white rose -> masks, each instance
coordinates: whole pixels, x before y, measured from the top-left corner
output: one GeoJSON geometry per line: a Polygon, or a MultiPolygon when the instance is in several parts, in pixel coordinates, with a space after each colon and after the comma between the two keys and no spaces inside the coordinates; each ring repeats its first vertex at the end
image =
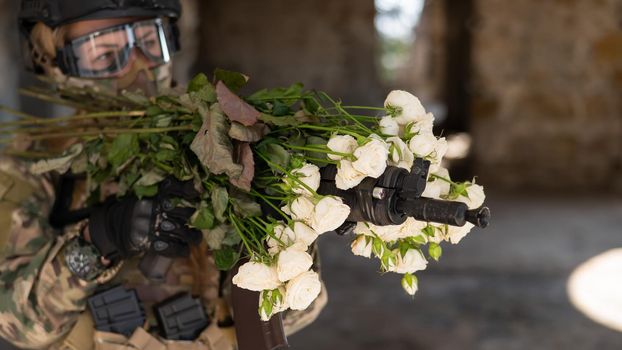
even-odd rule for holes
{"type": "Polygon", "coordinates": [[[401,283],[403,288],[409,295],[413,295],[416,293],[418,289],[418,285],[416,277],[412,275],[408,274],[406,274],[402,279],[401,283]]]}
{"type": "MultiPolygon", "coordinates": [[[[335,135],[331,137],[327,143],[327,147],[334,152],[345,153],[351,154],[356,148],[358,144],[355,138],[349,135],[335,135]]],[[[328,157],[333,160],[340,160],[343,156],[332,154],[327,154],[328,157]]]]}
{"type": "Polygon", "coordinates": [[[400,137],[407,133],[411,135],[416,134],[432,134],[433,132],[434,121],[434,117],[431,113],[427,113],[424,115],[422,115],[414,119],[407,124],[401,127],[400,137]]]}
{"type": "Polygon", "coordinates": [[[294,232],[291,228],[284,224],[279,224],[274,227],[273,235],[268,235],[265,243],[269,246],[269,254],[274,255],[282,249],[281,245],[288,246],[295,242],[296,236],[294,232]]]}
{"type": "Polygon", "coordinates": [[[350,214],[350,207],[343,203],[342,198],[330,196],[325,196],[316,205],[310,225],[319,235],[326,232],[335,230],[342,225],[350,214]]]}
{"type": "Polygon", "coordinates": [[[399,231],[399,239],[403,238],[421,236],[425,242],[427,240],[427,236],[421,231],[427,226],[426,222],[416,220],[412,217],[408,217],[404,223],[400,226],[399,231]]]}
{"type": "Polygon", "coordinates": [[[467,193],[469,198],[461,196],[456,200],[467,204],[469,209],[475,209],[481,207],[486,197],[485,195],[483,186],[475,184],[472,184],[466,188],[467,193]]]}
{"type": "Polygon", "coordinates": [[[306,251],[307,246],[303,244],[295,244],[280,252],[277,261],[277,269],[278,277],[281,282],[285,282],[295,277],[308,270],[313,265],[313,259],[306,251]]]}
{"type": "Polygon", "coordinates": [[[263,321],[268,321],[272,316],[289,308],[285,299],[286,291],[285,287],[280,287],[275,290],[265,290],[260,293],[259,302],[259,308],[260,316],[263,321]],[[271,311],[269,314],[267,311],[264,304],[265,300],[271,307],[271,311]]]}
{"type": "Polygon", "coordinates": [[[340,189],[345,190],[352,188],[358,185],[366,176],[366,175],[362,173],[357,170],[352,166],[352,162],[344,159],[339,162],[337,173],[335,180],[336,187],[340,189]]]}
{"type": "MultiPolygon", "coordinates": [[[[321,179],[319,167],[313,164],[307,163],[300,168],[295,169],[292,171],[292,175],[296,176],[299,180],[309,187],[314,191],[318,189],[321,179]]],[[[297,194],[311,194],[306,188],[297,181],[288,179],[288,182],[292,188],[293,192],[297,194]]]]}
{"type": "Polygon", "coordinates": [[[389,137],[387,140],[391,145],[389,149],[390,153],[389,156],[389,160],[388,164],[394,166],[400,167],[410,171],[412,167],[414,160],[414,154],[410,150],[406,144],[401,138],[397,137],[389,137]]]}
{"type": "Polygon", "coordinates": [[[372,253],[372,239],[367,236],[363,235],[358,235],[357,238],[352,241],[351,246],[352,254],[369,258],[372,253]]]}
{"type": "Polygon", "coordinates": [[[404,125],[417,118],[417,117],[425,114],[425,110],[418,98],[408,92],[400,90],[393,90],[388,95],[384,103],[385,108],[396,107],[402,110],[395,117],[396,121],[400,124],[404,125]]]}
{"type": "Polygon", "coordinates": [[[433,174],[443,178],[443,179],[436,177],[429,177],[433,180],[426,183],[426,187],[421,196],[429,198],[439,199],[443,196],[449,194],[451,186],[449,182],[444,180],[450,180],[449,173],[447,169],[442,167],[438,167],[433,174]]]}
{"type": "Polygon", "coordinates": [[[258,262],[248,262],[240,266],[237,274],[232,278],[232,283],[241,288],[255,291],[270,290],[279,287],[281,283],[278,278],[277,270],[275,267],[266,265],[258,262]]]}
{"type": "Polygon", "coordinates": [[[386,242],[394,241],[400,238],[400,231],[401,225],[387,225],[381,226],[377,225],[367,222],[358,222],[353,232],[359,234],[373,237],[377,237],[386,242]]]}
{"type": "Polygon", "coordinates": [[[317,239],[318,233],[310,227],[304,223],[299,221],[295,221],[293,231],[295,234],[295,243],[302,243],[308,247],[310,245],[317,239]]]}
{"type": "Polygon", "coordinates": [[[308,197],[300,196],[295,199],[288,205],[281,208],[285,213],[289,215],[295,220],[299,220],[308,223],[312,220],[314,209],[314,205],[308,197]]]}
{"type": "Polygon", "coordinates": [[[460,242],[472,229],[474,226],[472,223],[468,222],[463,226],[462,227],[456,226],[448,225],[448,230],[447,235],[449,240],[452,244],[456,244],[460,242]]]}
{"type": "Polygon", "coordinates": [[[445,138],[443,137],[438,139],[434,147],[434,151],[432,153],[432,159],[433,163],[438,164],[440,163],[447,152],[448,148],[448,144],[445,138]]]}
{"type": "Polygon", "coordinates": [[[437,141],[436,137],[430,133],[422,133],[412,137],[409,143],[410,150],[418,157],[422,157],[421,158],[429,156],[435,149],[437,141]]]}
{"type": "Polygon", "coordinates": [[[431,224],[432,227],[434,227],[434,235],[433,237],[427,236],[428,241],[431,242],[439,244],[440,243],[449,239],[446,235],[445,228],[446,225],[442,224],[431,224]]]}
{"type": "Polygon", "coordinates": [[[318,274],[313,271],[308,271],[299,275],[288,282],[286,286],[286,302],[292,310],[304,310],[315,300],[320,293],[322,287],[318,274]]]}
{"type": "Polygon", "coordinates": [[[271,255],[275,255],[283,249],[294,244],[303,244],[305,249],[317,239],[318,235],[312,228],[300,221],[295,221],[293,229],[284,224],[279,224],[274,227],[273,235],[268,235],[266,241],[269,249],[268,250],[271,255]]]}
{"type": "Polygon", "coordinates": [[[356,161],[352,162],[352,167],[358,171],[370,177],[376,178],[382,175],[386,169],[388,156],[388,145],[383,141],[371,137],[370,140],[364,145],[356,149],[353,154],[356,157],[356,161]]]}
{"type": "Polygon", "coordinates": [[[356,234],[377,237],[386,242],[392,242],[404,238],[422,235],[422,229],[427,226],[427,223],[418,221],[411,217],[408,217],[405,222],[400,225],[387,225],[381,226],[366,222],[358,222],[353,231],[356,234]]]}
{"type": "Polygon", "coordinates": [[[398,135],[399,131],[399,126],[397,122],[393,117],[389,116],[386,116],[382,117],[379,123],[380,128],[381,132],[385,135],[398,135]]]}
{"type": "Polygon", "coordinates": [[[425,270],[427,266],[427,261],[421,252],[417,249],[410,249],[402,256],[401,252],[396,252],[397,257],[397,261],[394,267],[388,270],[390,271],[400,273],[413,273],[421,270],[425,270]]]}

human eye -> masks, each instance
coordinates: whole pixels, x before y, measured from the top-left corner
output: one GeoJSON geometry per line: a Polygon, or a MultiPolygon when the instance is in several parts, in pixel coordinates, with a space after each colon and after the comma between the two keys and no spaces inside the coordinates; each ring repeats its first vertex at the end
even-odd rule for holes
{"type": "Polygon", "coordinates": [[[96,62],[108,61],[114,58],[115,54],[111,51],[107,51],[96,56],[94,60],[96,62]]]}

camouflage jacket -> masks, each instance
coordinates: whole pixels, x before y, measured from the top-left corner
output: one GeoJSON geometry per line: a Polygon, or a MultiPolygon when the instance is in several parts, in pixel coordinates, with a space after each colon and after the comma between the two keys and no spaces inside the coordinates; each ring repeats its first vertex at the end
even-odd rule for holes
{"type": "MultiPolygon", "coordinates": [[[[101,285],[123,284],[126,288],[135,288],[144,305],[149,319],[153,320],[150,306],[180,292],[188,292],[200,297],[212,320],[222,304],[222,299],[218,299],[220,277],[213,260],[204,244],[193,251],[189,258],[176,259],[169,271],[165,283],[154,283],[143,276],[137,268],[138,260],[132,259],[112,268],[97,280],[88,282],[78,278],[71,273],[64,262],[64,248],[67,241],[77,235],[82,224],[72,225],[61,232],[53,229],[48,223],[48,216],[54,201],[54,180],[49,176],[35,176],[29,173],[26,165],[11,158],[0,158],[0,265],[0,336],[19,347],[49,349],[126,349],[159,348],[151,345],[140,347],[128,340],[113,334],[101,334],[81,320],[76,327],[76,321],[87,316],[86,301],[101,285]],[[87,345],[68,345],[66,339],[76,332],[89,333],[87,345]],[[122,347],[99,347],[111,338],[122,347]]],[[[285,332],[289,335],[312,322],[326,303],[326,295],[324,292],[306,312],[290,312],[284,319],[285,332]]],[[[83,205],[84,194],[75,200],[74,207],[83,205]]],[[[163,345],[162,349],[182,349],[151,339],[163,345]]],[[[214,349],[207,346],[197,346],[191,349],[214,349]]],[[[146,331],[137,335],[142,339],[146,331]]]]}

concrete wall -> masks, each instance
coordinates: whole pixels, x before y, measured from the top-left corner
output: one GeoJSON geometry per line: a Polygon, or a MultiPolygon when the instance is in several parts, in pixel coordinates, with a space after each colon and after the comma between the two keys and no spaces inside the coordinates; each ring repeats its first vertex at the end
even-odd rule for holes
{"type": "Polygon", "coordinates": [[[374,22],[375,9],[373,0],[308,1],[294,2],[283,0],[269,0],[263,1],[232,0],[228,1],[201,1],[201,47],[197,63],[197,71],[211,72],[217,67],[243,72],[251,77],[249,89],[289,85],[298,81],[303,82],[305,86],[323,90],[353,103],[376,103],[382,100],[383,89],[379,88],[376,71],[376,46],[374,22]]]}
{"type": "Polygon", "coordinates": [[[542,1],[538,0],[507,1],[503,0],[477,0],[478,17],[473,27],[474,42],[473,53],[474,82],[472,86],[473,106],[472,130],[480,173],[486,178],[513,187],[531,186],[566,190],[608,188],[619,187],[622,171],[622,0],[583,1],[579,0],[542,1]]]}
{"type": "MultiPolygon", "coordinates": [[[[479,175],[483,182],[507,188],[568,190],[622,189],[622,0],[526,0],[516,1],[494,0],[475,0],[473,16],[465,20],[473,42],[467,94],[470,102],[468,128],[474,140],[473,156],[476,162],[474,173],[479,175]]],[[[451,6],[452,0],[428,0],[417,35],[409,77],[414,90],[428,102],[443,101],[443,84],[452,83],[452,77],[448,77],[445,59],[448,23],[442,7],[451,6]]]]}

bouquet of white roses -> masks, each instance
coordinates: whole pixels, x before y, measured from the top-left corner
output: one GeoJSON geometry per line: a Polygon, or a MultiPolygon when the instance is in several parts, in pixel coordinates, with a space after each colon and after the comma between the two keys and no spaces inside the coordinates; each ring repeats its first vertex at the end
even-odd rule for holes
{"type": "MultiPolygon", "coordinates": [[[[338,196],[320,194],[321,168],[330,165],[337,166],[335,185],[341,191],[354,188],[367,178],[379,178],[389,165],[410,171],[416,158],[428,160],[431,165],[423,197],[463,202],[471,209],[480,207],[485,199],[482,187],[472,182],[453,182],[441,162],[447,150],[447,141],[432,134],[434,116],[426,111],[416,97],[405,91],[391,91],[382,107],[345,106],[324,93],[306,90],[299,84],[284,88],[262,90],[243,98],[236,94],[247,78],[239,73],[218,70],[212,83],[203,75],[196,76],[185,91],[151,98],[127,93],[122,96],[105,96],[86,91],[64,91],[65,99],[56,102],[67,103],[83,111],[75,116],[47,119],[25,116],[21,121],[0,123],[0,130],[17,135],[3,140],[10,143],[4,152],[24,157],[41,159],[32,162],[31,170],[36,173],[52,171],[82,173],[87,175],[90,203],[101,201],[104,186],[114,182],[119,196],[130,192],[140,197],[155,195],[159,181],[169,176],[192,181],[202,195],[190,224],[203,232],[206,244],[212,249],[218,269],[229,270],[244,258],[232,280],[239,287],[259,292],[259,313],[264,320],[287,309],[304,310],[318,297],[322,287],[319,276],[313,269],[312,246],[320,235],[338,229],[350,216],[351,208],[338,196]],[[70,138],[75,141],[59,155],[46,154],[40,144],[51,138],[70,138]]],[[[438,261],[441,254],[440,242],[458,243],[474,226],[469,223],[461,227],[419,221],[409,218],[401,225],[377,226],[370,222],[357,222],[351,247],[355,255],[379,258],[381,271],[403,274],[402,287],[413,296],[417,289],[415,272],[426,269],[428,257],[438,261]]],[[[41,91],[30,90],[29,94],[54,99],[41,91]]]]}

